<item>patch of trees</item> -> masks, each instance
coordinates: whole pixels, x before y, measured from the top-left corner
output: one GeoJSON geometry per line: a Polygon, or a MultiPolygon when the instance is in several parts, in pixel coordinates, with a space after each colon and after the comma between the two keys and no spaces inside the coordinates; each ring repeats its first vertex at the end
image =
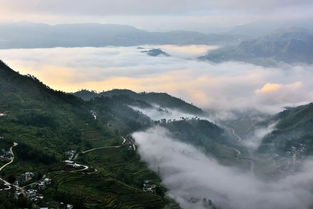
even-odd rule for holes
{"type": "Polygon", "coordinates": [[[55,128],[57,127],[57,123],[53,117],[48,113],[36,112],[29,112],[27,113],[21,114],[17,116],[17,122],[21,123],[25,125],[28,125],[40,127],[46,127],[55,128]]]}
{"type": "Polygon", "coordinates": [[[47,165],[52,164],[57,162],[56,157],[52,154],[45,152],[41,150],[35,149],[32,147],[28,145],[24,144],[18,144],[20,145],[15,148],[16,150],[16,154],[19,160],[30,161],[35,163],[39,163],[47,165]]]}

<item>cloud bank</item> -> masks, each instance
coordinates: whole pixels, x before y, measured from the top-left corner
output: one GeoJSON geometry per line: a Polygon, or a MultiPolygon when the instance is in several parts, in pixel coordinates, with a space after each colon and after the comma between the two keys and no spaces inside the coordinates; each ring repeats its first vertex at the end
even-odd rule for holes
{"type": "Polygon", "coordinates": [[[13,68],[24,74],[33,74],[53,88],[71,92],[85,88],[100,91],[118,88],[125,88],[137,91],[147,91],[166,92],[205,108],[220,111],[255,109],[269,113],[279,112],[283,106],[292,106],[313,102],[313,84],[311,80],[313,76],[313,66],[307,65],[292,66],[288,65],[274,68],[267,68],[239,62],[227,62],[219,64],[198,61],[194,58],[205,51],[203,46],[178,47],[174,46],[146,46],[146,48],[160,48],[173,55],[169,57],[150,57],[135,47],[78,48],[29,49],[9,50],[0,50],[0,57],[13,68]]]}
{"type": "Polygon", "coordinates": [[[145,14],[164,14],[175,13],[182,14],[198,11],[210,11],[218,9],[233,9],[240,10],[251,9],[255,11],[266,11],[279,8],[292,7],[305,7],[312,6],[312,1],[308,0],[266,0],[257,2],[253,2],[248,0],[214,0],[210,1],[204,0],[151,0],[148,2],[144,0],[118,0],[114,1],[104,0],[93,0],[87,3],[85,0],[69,0],[65,1],[59,0],[29,0],[26,2],[22,2],[18,0],[2,0],[1,2],[3,10],[9,10],[32,13],[38,12],[41,13],[63,14],[98,15],[122,15],[145,14]]]}
{"type": "Polygon", "coordinates": [[[139,132],[132,134],[139,147],[139,152],[143,160],[147,162],[154,171],[159,172],[162,177],[164,185],[169,189],[169,195],[173,198],[185,209],[204,209],[208,207],[203,200],[212,200],[214,204],[224,209],[267,209],[271,208],[280,209],[294,208],[301,209],[308,209],[313,203],[312,197],[313,167],[313,161],[306,162],[300,171],[275,181],[264,181],[259,179],[252,174],[239,171],[233,168],[223,166],[219,164],[214,160],[203,154],[192,146],[176,141],[164,128],[156,127],[143,132],[139,132]]]}

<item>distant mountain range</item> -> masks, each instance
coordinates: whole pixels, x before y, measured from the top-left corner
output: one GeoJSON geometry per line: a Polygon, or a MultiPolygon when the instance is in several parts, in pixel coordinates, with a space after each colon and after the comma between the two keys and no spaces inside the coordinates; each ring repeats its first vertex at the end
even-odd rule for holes
{"type": "Polygon", "coordinates": [[[114,46],[134,46],[148,44],[172,44],[181,45],[196,44],[223,45],[229,43],[237,42],[243,35],[219,34],[206,34],[197,32],[185,31],[159,32],[149,32],[125,25],[99,24],[72,24],[54,25],[27,23],[13,23],[11,24],[0,24],[0,49],[19,48],[40,48],[63,47],[91,47],[114,46]]]}
{"type": "Polygon", "coordinates": [[[230,46],[221,48],[214,51],[209,52],[206,56],[201,57],[202,60],[207,60],[215,62],[234,61],[239,61],[262,65],[275,65],[280,62],[285,63],[294,64],[298,63],[302,63],[313,64],[313,32],[305,29],[295,28],[291,28],[293,29],[284,30],[273,33],[259,38],[248,40],[243,41],[235,46],[230,46]]]}

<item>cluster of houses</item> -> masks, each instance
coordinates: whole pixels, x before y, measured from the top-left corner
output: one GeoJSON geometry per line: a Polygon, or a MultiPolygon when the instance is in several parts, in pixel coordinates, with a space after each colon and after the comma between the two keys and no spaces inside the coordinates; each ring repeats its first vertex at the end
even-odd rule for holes
{"type": "MultiPolygon", "coordinates": [[[[18,199],[21,197],[25,197],[35,203],[41,202],[44,198],[44,196],[39,192],[46,189],[47,189],[48,185],[49,185],[53,182],[52,181],[50,178],[44,178],[36,182],[35,182],[27,186],[25,186],[29,188],[26,190],[16,190],[15,193],[15,198],[18,199]]],[[[74,206],[70,204],[66,204],[62,202],[60,202],[59,205],[60,207],[58,208],[67,209],[73,209],[74,207],[74,206]]],[[[47,207],[40,207],[40,209],[50,209],[47,207]]],[[[29,176],[27,175],[22,175],[25,176],[29,176]]]]}
{"type": "Polygon", "coordinates": [[[0,149],[0,162],[6,162],[10,161],[13,156],[11,152],[9,151],[4,150],[6,149],[0,149]]]}
{"type": "Polygon", "coordinates": [[[67,151],[65,153],[65,157],[66,155],[67,160],[72,161],[76,153],[76,151],[72,150],[67,151]]]}
{"type": "Polygon", "coordinates": [[[20,175],[14,183],[17,187],[18,186],[22,185],[30,181],[34,178],[35,174],[32,172],[25,172],[24,174],[20,175]]]}
{"type": "Polygon", "coordinates": [[[50,185],[52,182],[53,181],[49,178],[44,178],[44,179],[39,181],[37,184],[37,186],[39,190],[43,190],[47,189],[48,185],[50,185]]]}
{"type": "Polygon", "coordinates": [[[155,193],[156,191],[157,185],[153,184],[150,180],[145,180],[143,184],[143,190],[144,192],[148,192],[155,193]]]}
{"type": "Polygon", "coordinates": [[[26,192],[26,198],[30,199],[32,201],[36,202],[42,200],[43,200],[44,196],[40,194],[39,195],[39,191],[35,189],[28,189],[26,192]]]}
{"type": "MultiPolygon", "coordinates": [[[[22,192],[22,189],[18,190],[15,191],[15,198],[18,199],[22,196],[24,196],[32,201],[36,202],[41,200],[45,197],[39,193],[41,191],[46,189],[52,182],[53,181],[49,178],[44,178],[40,180],[30,184],[24,187],[30,188],[22,192]]],[[[30,182],[35,176],[36,175],[32,172],[25,172],[24,174],[20,175],[17,179],[14,184],[15,185],[18,187],[23,184],[30,182]]]]}
{"type": "Polygon", "coordinates": [[[155,121],[156,126],[157,125],[161,124],[161,125],[177,121],[187,121],[191,120],[196,121],[202,120],[198,117],[197,116],[193,117],[181,117],[178,119],[161,119],[157,121],[155,121]]]}

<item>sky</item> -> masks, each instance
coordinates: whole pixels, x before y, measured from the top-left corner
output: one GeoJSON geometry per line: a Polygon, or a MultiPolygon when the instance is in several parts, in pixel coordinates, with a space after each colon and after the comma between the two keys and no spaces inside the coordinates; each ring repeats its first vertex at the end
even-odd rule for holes
{"type": "Polygon", "coordinates": [[[286,20],[312,17],[313,2],[310,0],[265,0],[261,1],[241,0],[148,0],[117,0],[113,1],[107,0],[91,0],[87,1],[83,0],[29,0],[25,1],[17,0],[0,0],[0,22],[25,21],[55,24],[56,23],[98,22],[99,23],[114,23],[132,25],[144,29],[155,31],[163,31],[176,29],[195,30],[206,31],[209,26],[211,29],[220,30],[235,25],[239,25],[261,20],[286,20]]]}

